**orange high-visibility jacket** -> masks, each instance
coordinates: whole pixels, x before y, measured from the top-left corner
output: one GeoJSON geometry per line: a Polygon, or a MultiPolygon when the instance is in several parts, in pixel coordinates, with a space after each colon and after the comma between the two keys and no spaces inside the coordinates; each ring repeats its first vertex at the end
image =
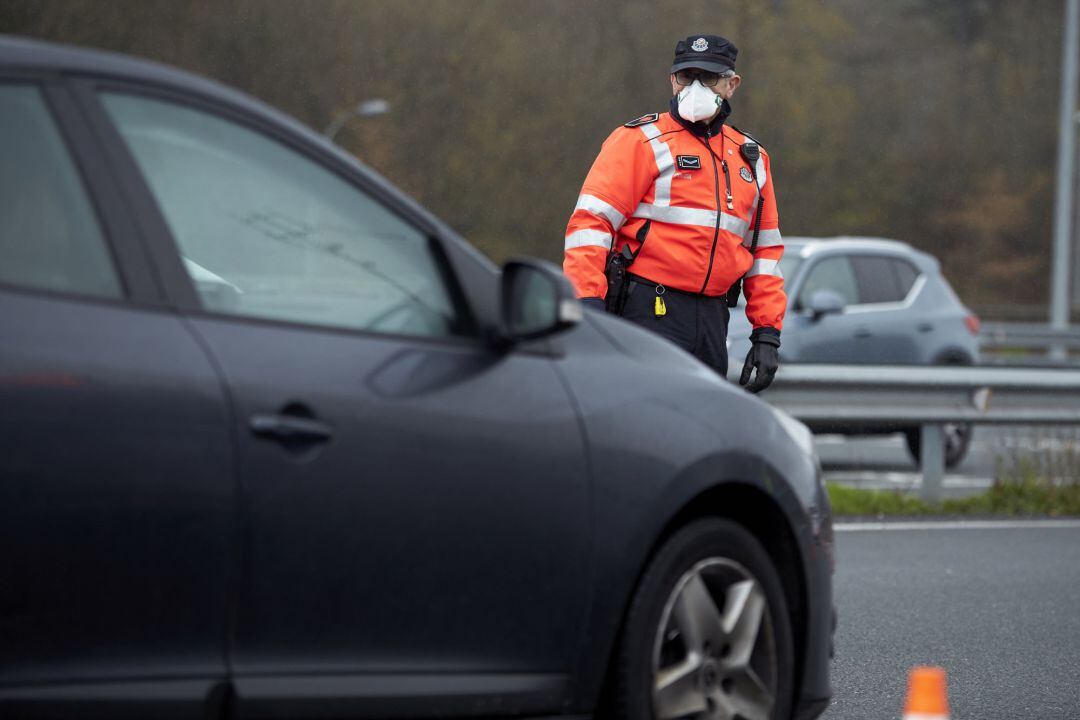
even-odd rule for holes
{"type": "Polygon", "coordinates": [[[586,178],[566,231],[564,270],[580,297],[605,297],[608,288],[603,269],[610,249],[619,252],[627,243],[636,255],[629,272],[666,287],[711,296],[724,295],[732,284],[745,274],[746,315],[753,326],[781,329],[787,301],[779,265],[783,250],[769,159],[763,148],[756,166],[757,179],[740,152],[741,144],[753,140],[734,128],[721,124],[717,136],[695,135],[668,113],[644,116],[615,130],[607,139],[586,178]],[[759,197],[764,197],[757,250],[750,255],[754,219],[759,197]]]}

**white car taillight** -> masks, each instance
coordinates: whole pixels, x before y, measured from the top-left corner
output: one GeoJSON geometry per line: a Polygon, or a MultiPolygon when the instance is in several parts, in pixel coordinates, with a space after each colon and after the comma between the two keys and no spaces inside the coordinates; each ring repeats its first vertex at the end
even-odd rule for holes
{"type": "Polygon", "coordinates": [[[975,314],[970,314],[964,317],[964,322],[966,327],[973,336],[978,336],[980,331],[981,325],[980,319],[975,314]]]}

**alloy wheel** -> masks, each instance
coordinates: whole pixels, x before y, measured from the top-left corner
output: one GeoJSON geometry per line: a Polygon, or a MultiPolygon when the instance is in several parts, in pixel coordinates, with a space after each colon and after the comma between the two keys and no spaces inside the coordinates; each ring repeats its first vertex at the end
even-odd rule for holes
{"type": "Polygon", "coordinates": [[[955,464],[959,457],[966,449],[966,445],[968,441],[971,427],[970,425],[951,424],[945,424],[942,429],[944,438],[944,452],[947,460],[952,459],[955,464]]]}
{"type": "Polygon", "coordinates": [[[689,718],[705,720],[769,720],[775,703],[777,680],[777,649],[766,596],[760,584],[742,565],[726,558],[708,558],[698,563],[679,579],[667,600],[656,635],[652,659],[654,716],[658,720],[689,718]]]}

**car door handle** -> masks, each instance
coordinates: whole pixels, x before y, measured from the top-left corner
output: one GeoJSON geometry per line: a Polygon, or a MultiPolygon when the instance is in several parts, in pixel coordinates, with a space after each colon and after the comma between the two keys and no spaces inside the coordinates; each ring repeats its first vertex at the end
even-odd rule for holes
{"type": "Polygon", "coordinates": [[[921,323],[917,325],[917,330],[920,332],[929,332],[933,330],[935,326],[931,323],[927,322],[925,323],[921,323]]]}
{"type": "Polygon", "coordinates": [[[872,332],[868,328],[864,327],[859,327],[854,332],[854,337],[859,338],[868,338],[872,336],[872,332]]]}
{"type": "Polygon", "coordinates": [[[251,417],[250,422],[251,430],[255,435],[281,441],[318,442],[325,442],[330,440],[333,434],[332,429],[325,423],[309,418],[277,414],[258,414],[251,417]]]}

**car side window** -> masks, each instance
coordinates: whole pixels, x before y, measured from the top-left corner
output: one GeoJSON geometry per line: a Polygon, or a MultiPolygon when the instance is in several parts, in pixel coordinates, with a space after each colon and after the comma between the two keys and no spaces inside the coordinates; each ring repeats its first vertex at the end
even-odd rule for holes
{"type": "Polygon", "coordinates": [[[860,303],[865,304],[898,302],[903,300],[906,294],[901,290],[892,259],[884,256],[863,255],[851,257],[856,274],[860,303]]]}
{"type": "Polygon", "coordinates": [[[898,285],[902,298],[906,298],[919,275],[919,271],[910,263],[902,259],[892,258],[890,263],[895,273],[898,285]]]}
{"type": "Polygon", "coordinates": [[[262,134],[223,117],[177,103],[128,94],[105,93],[103,101],[146,180],[179,247],[186,268],[206,309],[231,314],[388,333],[436,337],[457,334],[462,323],[429,238],[358,188],[307,157],[262,134]]]}
{"type": "Polygon", "coordinates": [[[848,305],[858,304],[859,299],[855,274],[847,257],[841,256],[835,256],[822,259],[817,262],[808,270],[808,274],[799,294],[799,308],[806,307],[815,292],[825,289],[838,293],[848,305]]]}
{"type": "Polygon", "coordinates": [[[100,225],[79,175],[39,90],[31,85],[0,85],[0,282],[30,288],[113,298],[122,296],[123,292],[100,225]]]}

